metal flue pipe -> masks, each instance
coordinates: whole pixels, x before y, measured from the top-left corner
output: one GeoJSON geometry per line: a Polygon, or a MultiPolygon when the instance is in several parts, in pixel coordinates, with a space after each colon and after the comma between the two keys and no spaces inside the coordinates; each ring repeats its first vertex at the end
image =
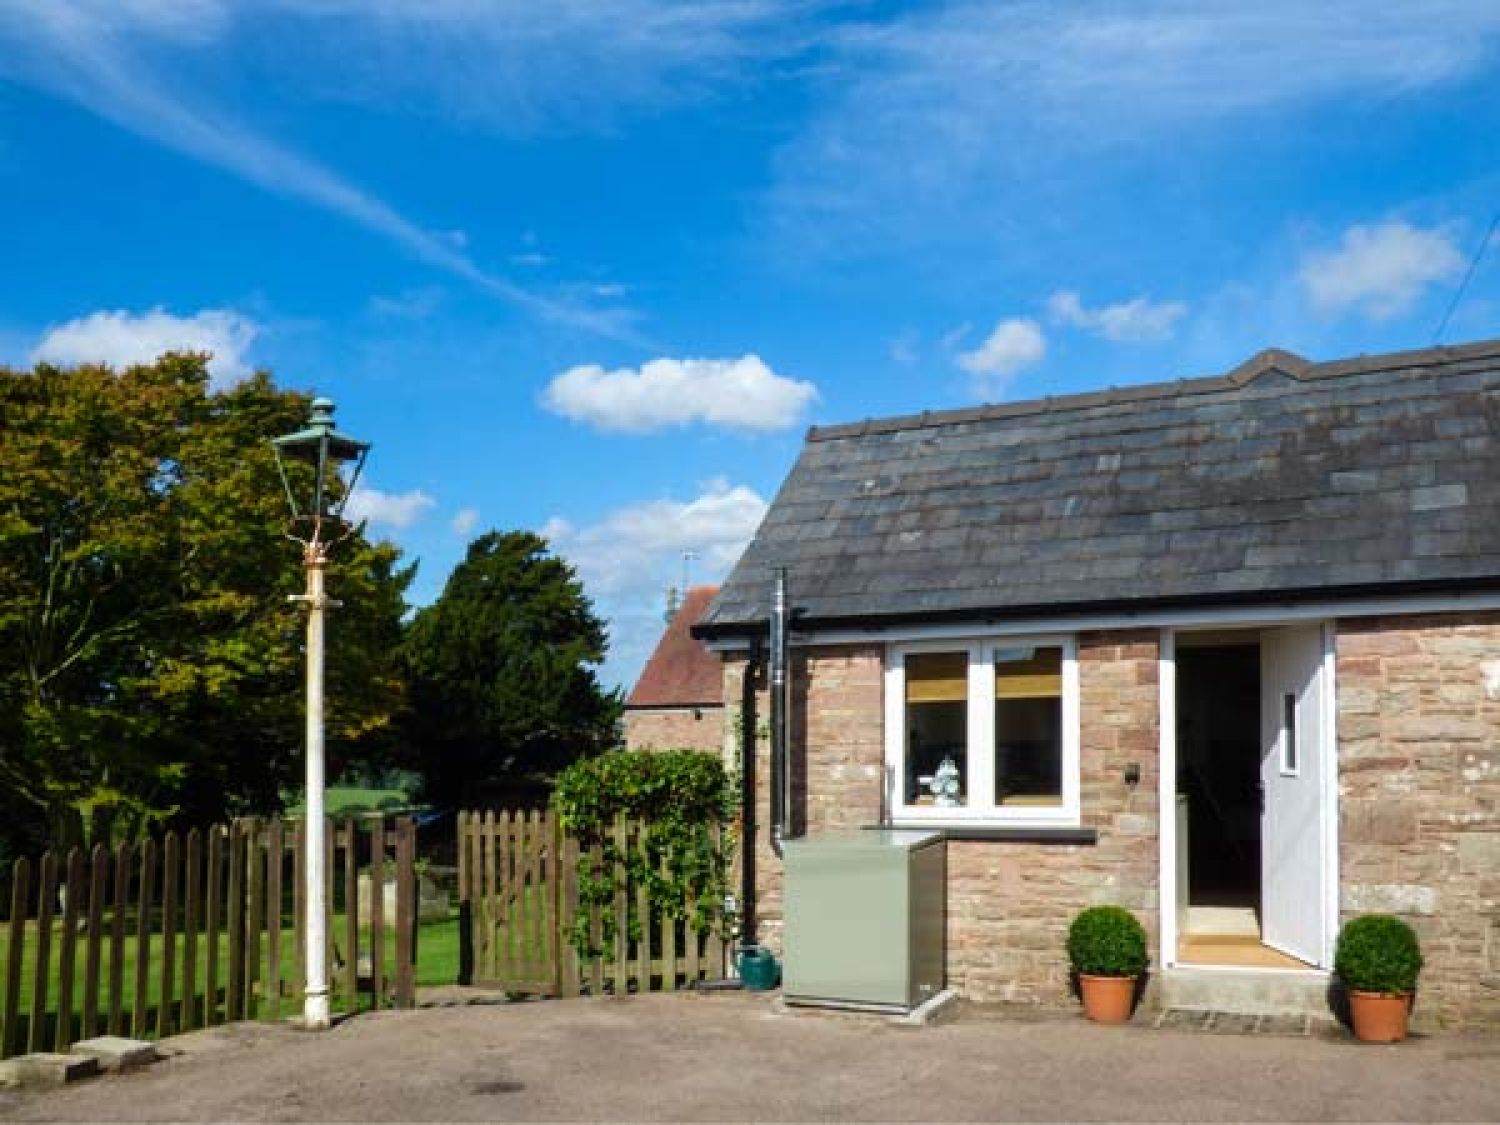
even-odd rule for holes
{"type": "Polygon", "coordinates": [[[771,844],[777,855],[781,854],[781,842],[792,835],[792,791],[790,761],[790,714],[789,637],[790,615],[787,568],[778,566],[774,572],[768,657],[769,673],[771,756],[771,844]]]}

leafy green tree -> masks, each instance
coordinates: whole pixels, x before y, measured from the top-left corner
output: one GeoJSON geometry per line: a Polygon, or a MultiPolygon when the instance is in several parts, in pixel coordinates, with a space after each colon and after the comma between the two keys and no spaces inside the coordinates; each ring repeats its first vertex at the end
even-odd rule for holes
{"type": "Polygon", "coordinates": [[[403,646],[411,710],[410,742],[414,753],[413,766],[423,779],[425,797],[444,805],[476,800],[485,785],[517,779],[549,778],[573,760],[600,752],[613,743],[620,709],[618,694],[601,689],[595,670],[606,654],[607,636],[570,564],[550,554],[545,540],[533,533],[488,533],[472,543],[435,603],[417,613],[403,646]]]}
{"type": "MultiPolygon", "coordinates": [[[[155,822],[275,809],[282,787],[295,780],[301,756],[302,612],[285,598],[302,587],[299,552],[282,537],[286,503],[266,439],[304,424],[308,396],[276,388],[263,373],[227,391],[209,393],[205,356],[173,355],[119,371],[100,366],[0,371],[0,807],[19,809],[9,834],[46,836],[56,843],[135,832],[155,822]]],[[[357,754],[389,727],[402,699],[393,657],[411,571],[400,566],[396,548],[356,536],[338,551],[329,581],[345,604],[330,628],[331,749],[357,754]]]]}

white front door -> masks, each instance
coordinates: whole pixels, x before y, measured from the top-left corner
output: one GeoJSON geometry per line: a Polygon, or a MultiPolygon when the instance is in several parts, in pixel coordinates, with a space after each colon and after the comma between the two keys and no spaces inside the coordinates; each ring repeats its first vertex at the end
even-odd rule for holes
{"type": "Polygon", "coordinates": [[[1313,623],[1266,629],[1261,638],[1262,715],[1261,723],[1263,807],[1262,816],[1262,942],[1312,965],[1320,964],[1326,944],[1324,913],[1325,831],[1324,756],[1331,752],[1323,693],[1329,689],[1323,671],[1323,626],[1313,623]]]}

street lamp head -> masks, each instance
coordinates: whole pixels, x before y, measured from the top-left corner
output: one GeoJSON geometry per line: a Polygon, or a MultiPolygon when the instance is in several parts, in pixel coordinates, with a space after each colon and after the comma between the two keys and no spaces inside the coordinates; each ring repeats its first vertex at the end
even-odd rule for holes
{"type": "Polygon", "coordinates": [[[335,404],[328,398],[320,397],[312,400],[307,428],[270,440],[292,514],[293,525],[310,527],[310,537],[294,536],[312,548],[327,541],[322,534],[324,522],[343,523],[343,510],[358,481],[370,448],[370,443],[357,440],[336,430],[333,417],[335,404]],[[286,469],[290,460],[312,465],[314,472],[311,489],[305,497],[298,497],[286,469]],[[342,466],[353,465],[347,484],[341,488],[333,487],[342,466]]]}

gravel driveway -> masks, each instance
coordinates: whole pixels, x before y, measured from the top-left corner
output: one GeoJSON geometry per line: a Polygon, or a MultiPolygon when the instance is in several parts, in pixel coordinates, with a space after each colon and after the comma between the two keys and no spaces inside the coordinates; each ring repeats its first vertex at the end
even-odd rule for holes
{"type": "Polygon", "coordinates": [[[777,1013],[764,995],[720,994],[444,1008],[366,1015],[318,1036],[281,1026],[241,1025],[172,1040],[179,1054],[146,1070],[42,1094],[0,1095],[0,1118],[20,1120],[360,1121],[419,1120],[1115,1120],[1500,1120],[1500,1037],[1437,1036],[1390,1047],[1362,1046],[1346,1040],[1209,1034],[1152,1028],[1143,1021],[1123,1029],[1097,1028],[1071,1013],[1033,1014],[966,1009],[954,1023],[915,1031],[865,1017],[777,1013]]]}

